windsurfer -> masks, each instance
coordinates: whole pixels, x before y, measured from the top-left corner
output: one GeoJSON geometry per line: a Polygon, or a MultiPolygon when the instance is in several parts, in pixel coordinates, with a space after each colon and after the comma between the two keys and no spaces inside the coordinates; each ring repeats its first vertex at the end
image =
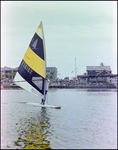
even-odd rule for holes
{"type": "Polygon", "coordinates": [[[46,75],[45,82],[45,89],[44,100],[43,98],[41,104],[43,104],[44,106],[46,98],[46,97],[49,87],[50,81],[48,77],[48,75],[46,75]]]}

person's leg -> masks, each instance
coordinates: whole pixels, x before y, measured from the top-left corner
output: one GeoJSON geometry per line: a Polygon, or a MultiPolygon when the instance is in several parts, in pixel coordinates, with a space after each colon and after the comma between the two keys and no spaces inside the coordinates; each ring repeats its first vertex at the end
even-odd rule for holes
{"type": "Polygon", "coordinates": [[[46,89],[44,97],[43,104],[45,104],[47,91],[46,89]]]}
{"type": "Polygon", "coordinates": [[[43,98],[43,106],[45,104],[45,100],[43,98]]]}
{"type": "Polygon", "coordinates": [[[43,104],[43,98],[41,102],[40,104],[43,104]]]}

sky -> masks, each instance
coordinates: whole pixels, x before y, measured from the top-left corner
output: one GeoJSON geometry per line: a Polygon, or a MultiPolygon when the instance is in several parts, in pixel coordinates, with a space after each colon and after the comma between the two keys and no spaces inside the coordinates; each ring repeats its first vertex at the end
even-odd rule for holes
{"type": "Polygon", "coordinates": [[[86,71],[86,66],[99,66],[102,61],[105,66],[110,66],[113,74],[117,74],[117,10],[117,1],[1,1],[1,67],[8,66],[6,67],[15,68],[19,66],[29,45],[29,44],[41,21],[42,21],[43,25],[44,34],[46,51],[46,61],[47,67],[56,67],[58,72],[56,77],[62,78],[69,77],[70,79],[78,75],[83,75],[86,71]]]}

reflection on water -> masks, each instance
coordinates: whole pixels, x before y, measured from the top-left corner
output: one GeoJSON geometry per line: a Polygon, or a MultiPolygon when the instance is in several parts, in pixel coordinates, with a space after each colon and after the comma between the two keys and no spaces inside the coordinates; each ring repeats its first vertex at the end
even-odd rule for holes
{"type": "Polygon", "coordinates": [[[1,148],[4,149],[37,149],[117,149],[117,90],[115,89],[81,89],[50,89],[48,97],[49,103],[55,105],[61,106],[61,109],[43,108],[31,105],[25,104],[28,102],[39,102],[39,99],[30,94],[24,90],[1,90],[1,104],[1,148]]]}
{"type": "MultiPolygon", "coordinates": [[[[14,141],[14,142],[16,145],[22,147],[20,148],[29,149],[51,149],[50,145],[49,136],[53,134],[51,133],[55,131],[53,129],[52,131],[51,125],[49,121],[50,120],[48,114],[47,116],[46,108],[42,108],[40,113],[40,117],[39,114],[37,118],[30,117],[32,118],[28,119],[25,118],[21,120],[19,129],[17,131],[19,136],[17,141],[14,141]]],[[[17,123],[16,124],[17,126],[17,123]]]]}

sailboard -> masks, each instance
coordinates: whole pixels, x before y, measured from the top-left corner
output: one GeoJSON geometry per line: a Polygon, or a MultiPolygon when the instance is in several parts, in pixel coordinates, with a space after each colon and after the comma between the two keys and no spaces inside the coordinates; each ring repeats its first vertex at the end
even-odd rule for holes
{"type": "Polygon", "coordinates": [[[28,103],[26,104],[37,106],[44,107],[44,108],[48,107],[58,109],[62,108],[60,106],[56,106],[47,104],[43,105],[38,103],[28,103]]]}
{"type": "MultiPolygon", "coordinates": [[[[44,97],[45,91],[45,87],[46,69],[46,55],[45,46],[43,30],[42,23],[41,21],[40,24],[37,29],[31,41],[23,58],[21,62],[17,72],[14,79],[14,83],[26,90],[36,95],[41,97],[42,94],[44,97]]],[[[41,106],[44,107],[44,105],[41,106]]]]}

